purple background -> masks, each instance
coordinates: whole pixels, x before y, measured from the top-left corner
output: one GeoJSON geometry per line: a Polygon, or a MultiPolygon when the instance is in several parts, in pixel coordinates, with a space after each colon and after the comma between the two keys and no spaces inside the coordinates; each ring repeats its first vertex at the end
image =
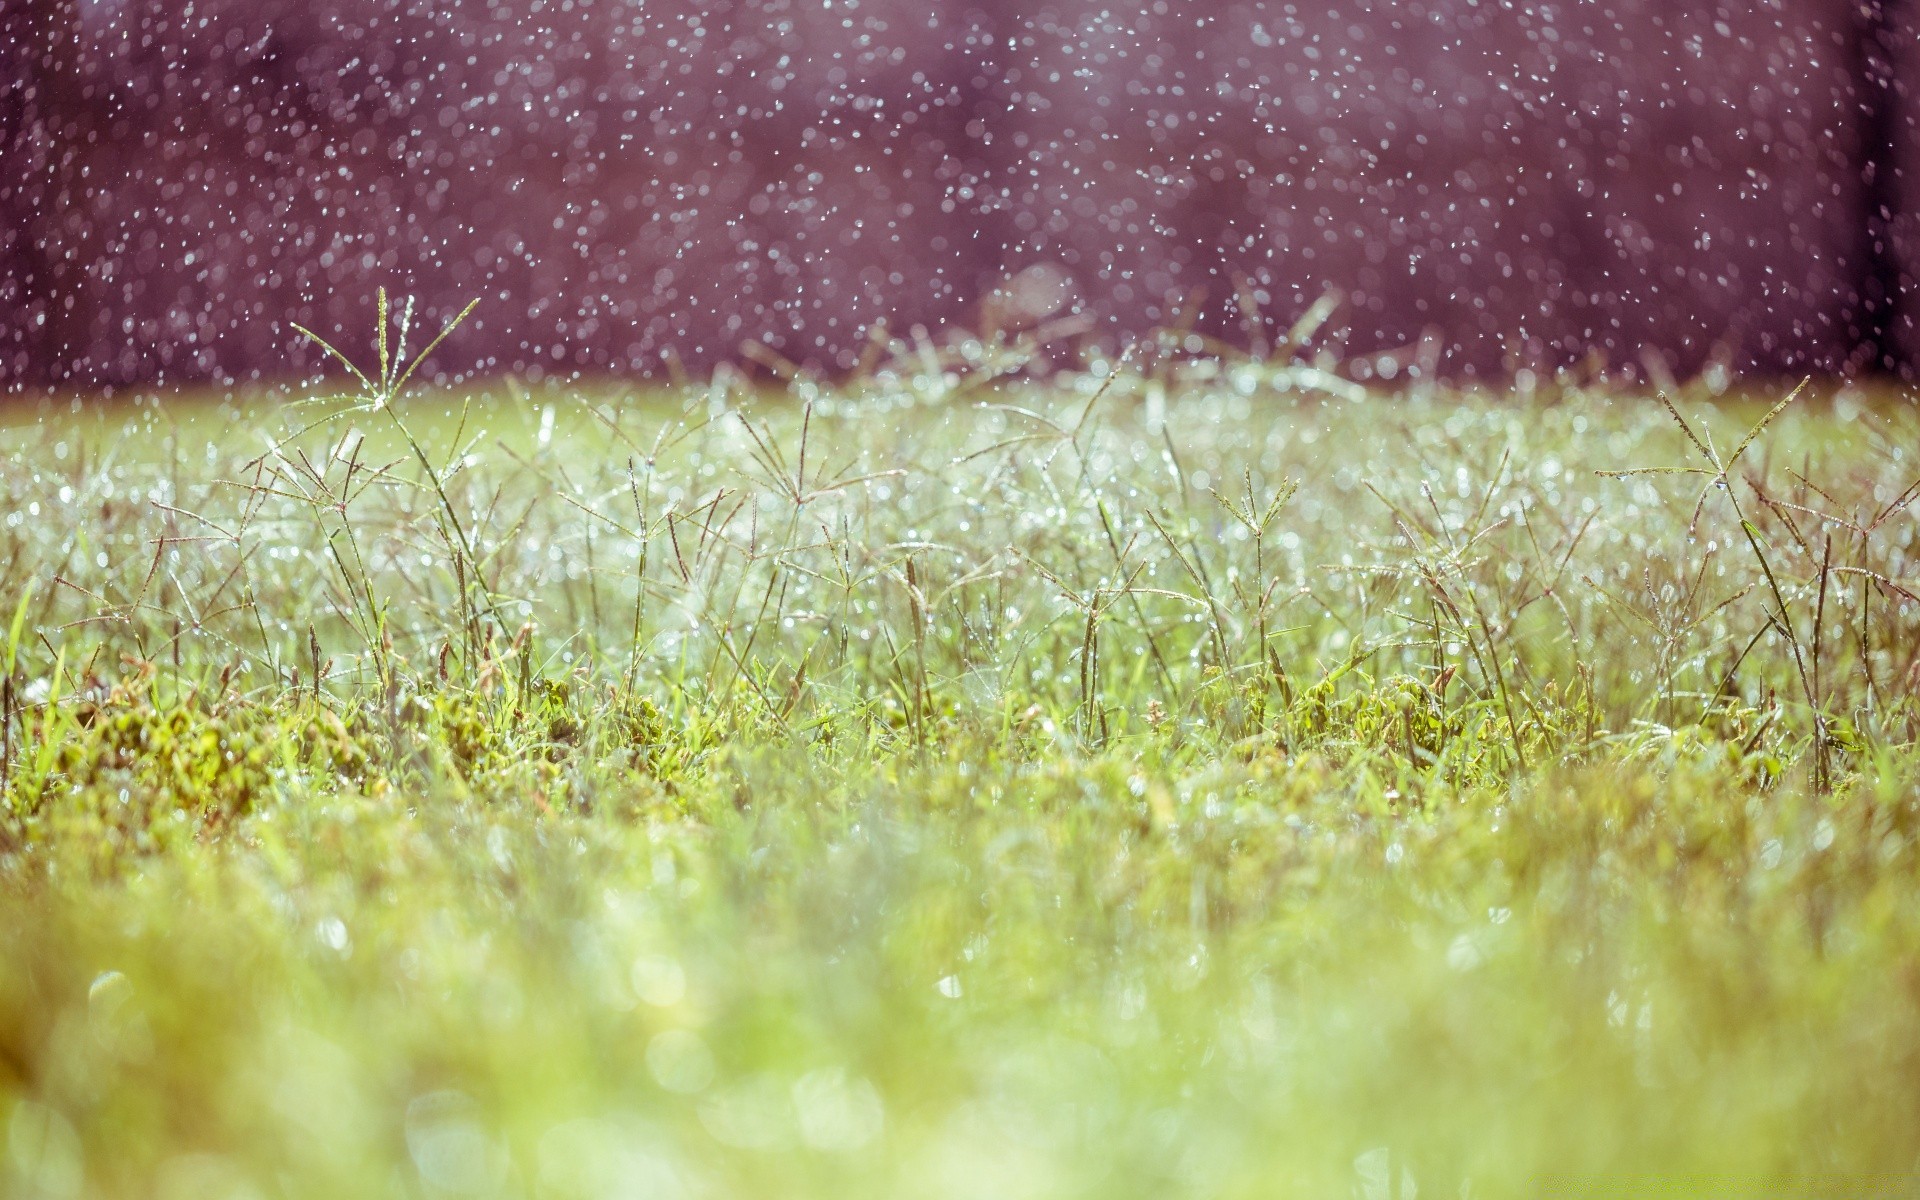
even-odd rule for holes
{"type": "MultiPolygon", "coordinates": [[[[1869,220],[1877,195],[1910,209],[1911,173],[1865,177],[1909,158],[1913,29],[1896,14],[1885,40],[1892,67],[1871,61],[1859,10],[1839,0],[1682,6],[1659,3],[1179,3],[839,0],[640,4],[566,0],[400,5],[349,0],[0,0],[0,388],[221,380],[310,369],[289,321],[366,340],[374,285],[418,295],[429,320],[481,296],[476,323],[443,358],[458,369],[656,372],[669,348],[694,368],[735,357],[749,337],[826,368],[850,364],[874,320],[941,331],[1079,312],[1109,341],[1171,322],[1189,297],[1201,326],[1244,342],[1235,292],[1255,292],[1272,330],[1282,330],[1329,286],[1350,294],[1336,321],[1356,355],[1430,338],[1447,370],[1487,374],[1601,356],[1627,366],[1655,347],[1682,373],[1721,345],[1738,368],[1778,372],[1863,366],[1873,273],[1914,269],[1920,246],[1902,214],[1876,263],[1869,220]]],[[[1902,308],[1885,341],[1901,357],[1920,345],[1902,308]]]]}

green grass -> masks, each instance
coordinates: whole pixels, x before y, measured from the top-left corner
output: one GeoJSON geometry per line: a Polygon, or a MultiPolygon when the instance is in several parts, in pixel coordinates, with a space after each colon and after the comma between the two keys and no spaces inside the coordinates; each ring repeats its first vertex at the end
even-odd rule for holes
{"type": "Polygon", "coordinates": [[[247,399],[41,413],[0,433],[7,747],[0,860],[0,1195],[127,1197],[1390,1196],[1389,1177],[1429,1195],[1913,1195],[1920,1184],[1920,550],[1920,419],[1903,399],[1813,390],[1764,423],[1777,394],[1674,402],[1570,383],[1528,402],[1431,390],[1360,397],[1281,363],[1160,361],[1043,384],[994,377],[1013,352],[900,347],[853,383],[644,393],[493,386],[401,397],[398,346],[355,396],[289,409],[247,399]]]}

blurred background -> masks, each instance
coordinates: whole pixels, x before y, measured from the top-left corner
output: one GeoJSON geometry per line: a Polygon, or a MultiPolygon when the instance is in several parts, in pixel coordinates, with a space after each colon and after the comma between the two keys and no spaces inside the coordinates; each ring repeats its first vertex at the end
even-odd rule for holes
{"type": "Polygon", "coordinates": [[[900,336],[1052,325],[1066,349],[1185,324],[1243,346],[1272,340],[1331,288],[1345,299],[1324,335],[1347,357],[1480,378],[1594,362],[1622,371],[1908,372],[1920,357],[1911,284],[1920,270],[1915,121],[1920,62],[1910,8],[1829,0],[1680,5],[1651,0],[1384,0],[1334,4],[1083,0],[188,0],[0,0],[0,390],[239,381],[313,369],[289,322],[367,342],[374,287],[417,296],[429,322],[483,299],[445,365],[539,376],[711,368],[754,339],[825,371],[853,365],[876,321],[900,336]]]}

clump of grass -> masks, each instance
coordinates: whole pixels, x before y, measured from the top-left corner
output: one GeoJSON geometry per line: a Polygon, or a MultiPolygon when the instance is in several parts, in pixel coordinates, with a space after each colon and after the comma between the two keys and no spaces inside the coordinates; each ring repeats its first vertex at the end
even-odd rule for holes
{"type": "Polygon", "coordinates": [[[1920,992],[1912,954],[1920,807],[1920,531],[1914,411],[1895,396],[1736,397],[1702,413],[1572,381],[1535,403],[1439,388],[1372,396],[1299,359],[1309,327],[1263,358],[1143,352],[1076,377],[1030,378],[1036,340],[1013,332],[948,348],[880,335],[860,377],[832,384],[786,366],[780,386],[423,390],[382,296],[372,370],[331,347],[359,388],[302,410],[211,399],[45,418],[7,433],[5,756],[0,842],[0,1174],[17,1195],[883,1195],[1390,1195],[1388,1179],[1449,1196],[1714,1179],[1737,1191],[1911,1171],[1919,1125],[1920,992]]]}

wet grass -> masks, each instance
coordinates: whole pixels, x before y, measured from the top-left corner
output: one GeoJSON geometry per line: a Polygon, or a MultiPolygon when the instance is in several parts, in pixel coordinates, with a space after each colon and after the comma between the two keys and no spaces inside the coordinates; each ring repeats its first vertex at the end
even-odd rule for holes
{"type": "Polygon", "coordinates": [[[1016,351],[895,346],[854,382],[656,392],[485,387],[405,398],[397,345],[348,395],[290,409],[248,400],[47,413],[3,433],[6,766],[0,873],[0,1193],[24,1196],[1135,1196],[1685,1194],[1912,1194],[1920,1133],[1920,683],[1920,420],[1903,400],[1839,392],[1673,401],[1569,384],[1527,401],[1417,390],[1369,395],[1278,361],[1149,360],[1040,386],[1005,377],[1016,351]]]}

